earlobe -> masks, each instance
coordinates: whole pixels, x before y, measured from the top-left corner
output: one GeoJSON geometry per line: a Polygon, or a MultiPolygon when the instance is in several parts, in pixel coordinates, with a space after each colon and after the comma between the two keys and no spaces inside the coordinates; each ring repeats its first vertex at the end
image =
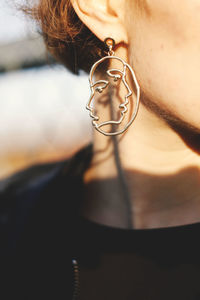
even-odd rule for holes
{"type": "Polygon", "coordinates": [[[123,43],[127,44],[128,42],[127,34],[122,19],[116,10],[118,7],[117,2],[121,3],[121,0],[115,0],[115,5],[113,8],[113,1],[105,0],[70,0],[76,13],[82,22],[103,42],[107,37],[111,37],[115,40],[116,44],[123,43]]]}

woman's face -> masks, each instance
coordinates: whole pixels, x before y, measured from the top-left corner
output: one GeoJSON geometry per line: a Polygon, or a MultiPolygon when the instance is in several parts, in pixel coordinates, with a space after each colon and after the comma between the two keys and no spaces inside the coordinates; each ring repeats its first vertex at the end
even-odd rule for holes
{"type": "Polygon", "coordinates": [[[181,123],[196,127],[200,132],[200,0],[138,0],[139,5],[136,9],[135,1],[130,0],[127,12],[127,28],[129,33],[130,47],[129,61],[134,69],[143,93],[144,99],[148,100],[148,105],[158,113],[162,111],[167,120],[170,115],[181,123]]]}

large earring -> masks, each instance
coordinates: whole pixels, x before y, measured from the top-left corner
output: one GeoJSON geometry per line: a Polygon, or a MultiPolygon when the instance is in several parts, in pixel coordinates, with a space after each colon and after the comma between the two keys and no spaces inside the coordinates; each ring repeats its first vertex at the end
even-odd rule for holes
{"type": "Polygon", "coordinates": [[[116,56],[114,52],[115,44],[114,39],[107,37],[104,42],[107,50],[108,50],[107,55],[99,60],[95,63],[93,65],[90,72],[89,76],[89,80],[90,88],[91,92],[89,100],[85,108],[90,111],[90,116],[92,119],[92,124],[95,129],[106,136],[112,136],[121,134],[127,130],[132,123],[136,117],[138,111],[140,98],[140,88],[134,72],[130,65],[120,58],[116,56]],[[117,69],[110,69],[106,71],[107,75],[112,78],[116,81],[121,79],[127,90],[127,94],[125,97],[125,101],[118,106],[123,109],[120,113],[121,116],[119,120],[115,121],[113,120],[107,121],[97,124],[99,117],[95,114],[93,106],[91,105],[96,93],[102,93],[105,88],[109,85],[109,81],[103,80],[93,81],[94,75],[96,69],[99,65],[107,60],[112,60],[110,59],[114,59],[122,63],[123,67],[123,70],[117,69]],[[123,129],[113,132],[107,132],[102,129],[103,126],[111,124],[116,124],[118,125],[122,123],[124,116],[128,111],[127,106],[129,103],[129,97],[131,97],[133,93],[127,82],[126,78],[127,74],[127,69],[129,70],[133,80],[134,81],[137,94],[136,101],[133,113],[129,121],[123,129]]]}

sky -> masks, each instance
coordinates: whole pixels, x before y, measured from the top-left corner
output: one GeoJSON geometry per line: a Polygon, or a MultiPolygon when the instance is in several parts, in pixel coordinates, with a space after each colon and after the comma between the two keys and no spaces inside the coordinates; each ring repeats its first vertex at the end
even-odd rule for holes
{"type": "Polygon", "coordinates": [[[15,0],[0,0],[0,44],[9,42],[24,38],[26,35],[33,34],[35,33],[35,29],[33,24],[26,19],[22,14],[21,12],[17,11],[13,4],[15,0]]]}
{"type": "Polygon", "coordinates": [[[86,76],[82,76],[78,77],[66,71],[66,69],[60,66],[51,67],[47,67],[11,72],[0,75],[0,154],[15,151],[19,151],[24,149],[28,150],[41,147],[47,143],[51,143],[55,147],[67,147],[70,143],[75,145],[80,138],[86,140],[90,137],[88,112],[85,107],[89,96],[88,91],[88,81],[86,76]]]}
{"type": "MultiPolygon", "coordinates": [[[[79,76],[73,75],[63,67],[60,66],[53,68],[47,66],[42,68],[23,71],[16,71],[0,74],[0,95],[0,157],[6,153],[14,151],[32,148],[34,149],[48,142],[50,142],[55,148],[68,147],[68,145],[76,144],[81,140],[90,138],[89,118],[88,113],[85,108],[89,95],[88,79],[86,74],[79,76]]],[[[34,26],[29,22],[18,12],[10,4],[17,0],[0,0],[0,46],[4,44],[25,38],[28,35],[37,34],[34,26]]]]}

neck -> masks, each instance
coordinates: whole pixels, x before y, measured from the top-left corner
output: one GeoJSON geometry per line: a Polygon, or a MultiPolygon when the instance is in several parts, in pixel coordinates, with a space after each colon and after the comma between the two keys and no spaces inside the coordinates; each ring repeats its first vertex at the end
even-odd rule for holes
{"type": "MultiPolygon", "coordinates": [[[[166,122],[151,111],[145,108],[144,104],[140,104],[139,112],[135,120],[124,135],[117,140],[120,160],[129,194],[131,215],[134,228],[146,228],[175,226],[200,221],[200,190],[199,185],[200,167],[200,158],[198,153],[194,151],[182,137],[166,122]]],[[[89,217],[106,224],[115,226],[126,227],[124,222],[118,221],[122,210],[122,192],[115,159],[113,139],[106,137],[95,131],[94,134],[94,154],[92,163],[90,169],[86,172],[84,180],[88,187],[88,203],[85,212],[89,217]],[[91,210],[89,197],[99,203],[97,212],[94,204],[91,210]],[[95,181],[95,191],[98,185],[98,193],[92,196],[92,189],[90,188],[95,181]]]]}

